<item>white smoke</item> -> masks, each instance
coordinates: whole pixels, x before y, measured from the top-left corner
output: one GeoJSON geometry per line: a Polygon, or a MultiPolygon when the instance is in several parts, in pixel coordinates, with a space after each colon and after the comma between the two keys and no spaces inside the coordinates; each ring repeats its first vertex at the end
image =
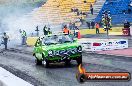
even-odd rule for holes
{"type": "MultiPolygon", "coordinates": [[[[20,3],[13,3],[15,4],[11,3],[13,4],[0,4],[0,34],[4,32],[5,32],[10,36],[10,40],[16,43],[20,43],[21,37],[21,35],[19,31],[21,28],[21,30],[25,30],[27,33],[28,34],[35,32],[36,26],[34,22],[32,21],[31,21],[30,17],[26,16],[24,15],[26,15],[32,11],[33,10],[30,10],[34,8],[31,6],[25,6],[27,7],[20,6],[20,7],[18,6],[22,4],[20,3]]],[[[18,1],[20,0],[16,0],[18,1]]]]}

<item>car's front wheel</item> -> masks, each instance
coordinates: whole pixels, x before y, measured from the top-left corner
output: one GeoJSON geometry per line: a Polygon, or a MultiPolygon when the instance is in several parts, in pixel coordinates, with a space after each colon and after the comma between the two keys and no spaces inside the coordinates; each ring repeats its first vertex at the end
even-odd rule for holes
{"type": "Polygon", "coordinates": [[[82,55],[76,59],[78,65],[82,64],[82,55]]]}
{"type": "Polygon", "coordinates": [[[49,66],[49,61],[48,60],[44,60],[43,63],[45,68],[48,68],[49,66]]]}
{"type": "Polygon", "coordinates": [[[42,61],[41,61],[37,59],[35,61],[36,65],[42,65],[42,61]]]}
{"type": "Polygon", "coordinates": [[[65,63],[66,66],[70,66],[71,65],[71,61],[70,63],[71,60],[66,60],[65,63]]]}

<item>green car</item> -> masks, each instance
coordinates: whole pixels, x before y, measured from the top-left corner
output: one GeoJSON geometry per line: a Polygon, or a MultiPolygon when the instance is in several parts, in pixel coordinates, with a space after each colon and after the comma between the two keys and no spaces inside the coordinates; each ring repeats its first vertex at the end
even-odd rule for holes
{"type": "Polygon", "coordinates": [[[59,34],[61,35],[50,35],[42,37],[39,37],[36,42],[35,47],[34,45],[33,56],[37,57],[36,58],[36,65],[42,65],[42,63],[43,63],[45,67],[49,67],[49,63],[64,62],[65,62],[66,65],[69,65],[71,60],[76,60],[78,64],[78,65],[82,63],[82,49],[81,45],[78,44],[76,39],[75,41],[74,38],[72,36],[64,34],[59,34]]]}

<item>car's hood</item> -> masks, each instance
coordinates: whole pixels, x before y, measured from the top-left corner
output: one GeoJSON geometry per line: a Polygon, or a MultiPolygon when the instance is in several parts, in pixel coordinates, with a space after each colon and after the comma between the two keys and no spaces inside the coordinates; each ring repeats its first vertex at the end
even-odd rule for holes
{"type": "Polygon", "coordinates": [[[46,50],[61,50],[70,48],[74,48],[78,46],[79,46],[79,44],[75,42],[73,43],[68,43],[58,44],[46,46],[43,46],[43,49],[46,50]]]}

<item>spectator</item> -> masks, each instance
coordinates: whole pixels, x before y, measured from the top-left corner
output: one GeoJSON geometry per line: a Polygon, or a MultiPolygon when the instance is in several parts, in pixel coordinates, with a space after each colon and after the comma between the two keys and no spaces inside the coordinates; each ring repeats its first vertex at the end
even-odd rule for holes
{"type": "Polygon", "coordinates": [[[79,30],[79,28],[77,26],[75,26],[74,31],[74,35],[76,38],[79,30]]]}
{"type": "Polygon", "coordinates": [[[99,25],[101,28],[103,24],[100,20],[99,25]]]}
{"type": "Polygon", "coordinates": [[[81,10],[80,12],[81,16],[83,14],[81,10]]]}
{"type": "Polygon", "coordinates": [[[88,22],[86,22],[89,29],[90,29],[90,22],[86,21],[88,22]]]}
{"type": "Polygon", "coordinates": [[[75,23],[72,24],[74,30],[75,27],[75,23]]]}
{"type": "Polygon", "coordinates": [[[126,14],[126,10],[122,10],[123,14],[126,14]]]}
{"type": "Polygon", "coordinates": [[[93,16],[93,7],[91,3],[90,8],[91,13],[93,16]]]}
{"type": "Polygon", "coordinates": [[[96,30],[96,34],[99,34],[99,27],[100,29],[99,23],[96,23],[95,26],[96,30]]]}
{"type": "Polygon", "coordinates": [[[88,1],[84,0],[84,3],[88,3],[86,2],[88,1]]]}
{"type": "Polygon", "coordinates": [[[45,25],[43,29],[43,31],[44,35],[48,35],[48,31],[46,25],[45,25]]]}
{"type": "Polygon", "coordinates": [[[7,45],[9,38],[9,37],[5,32],[3,36],[2,35],[3,41],[4,46],[5,44],[5,50],[7,50],[7,45]]]}
{"type": "Polygon", "coordinates": [[[51,31],[49,27],[47,33],[48,31],[48,35],[53,33],[51,31]]]}
{"type": "Polygon", "coordinates": [[[83,21],[84,22],[82,18],[80,18],[80,21],[83,25],[83,21]]]}
{"type": "Polygon", "coordinates": [[[74,10],[74,12],[78,12],[79,11],[76,7],[74,10]]]}
{"type": "Polygon", "coordinates": [[[128,8],[128,14],[131,14],[131,10],[132,9],[128,8]]]}
{"type": "Polygon", "coordinates": [[[130,28],[130,24],[126,19],[124,23],[124,28],[130,28]]]}
{"type": "Polygon", "coordinates": [[[132,10],[131,9],[130,3],[128,6],[128,14],[131,14],[132,10]]]}
{"type": "Polygon", "coordinates": [[[68,29],[66,25],[65,24],[63,31],[63,33],[68,34],[70,34],[70,30],[68,29]]]}
{"type": "Polygon", "coordinates": [[[86,15],[86,13],[84,12],[81,14],[86,15]]]}
{"type": "Polygon", "coordinates": [[[81,15],[79,14],[81,13],[77,12],[77,16],[81,15]]]}
{"type": "Polygon", "coordinates": [[[24,29],[21,33],[22,37],[22,45],[26,45],[26,41],[27,37],[26,32],[24,29]]]}
{"type": "Polygon", "coordinates": [[[96,22],[92,21],[91,24],[92,29],[94,29],[95,23],[96,22]]]}
{"type": "MultiPolygon", "coordinates": [[[[126,19],[124,23],[124,28],[129,30],[127,31],[129,32],[127,32],[129,36],[130,34],[130,24],[126,19]]],[[[125,32],[126,32],[126,31],[125,30],[125,32]]]]}
{"type": "Polygon", "coordinates": [[[74,10],[75,9],[71,8],[71,12],[74,12],[74,10]]]}
{"type": "Polygon", "coordinates": [[[73,28],[73,26],[71,22],[69,24],[69,29],[72,30],[73,28]]]}

